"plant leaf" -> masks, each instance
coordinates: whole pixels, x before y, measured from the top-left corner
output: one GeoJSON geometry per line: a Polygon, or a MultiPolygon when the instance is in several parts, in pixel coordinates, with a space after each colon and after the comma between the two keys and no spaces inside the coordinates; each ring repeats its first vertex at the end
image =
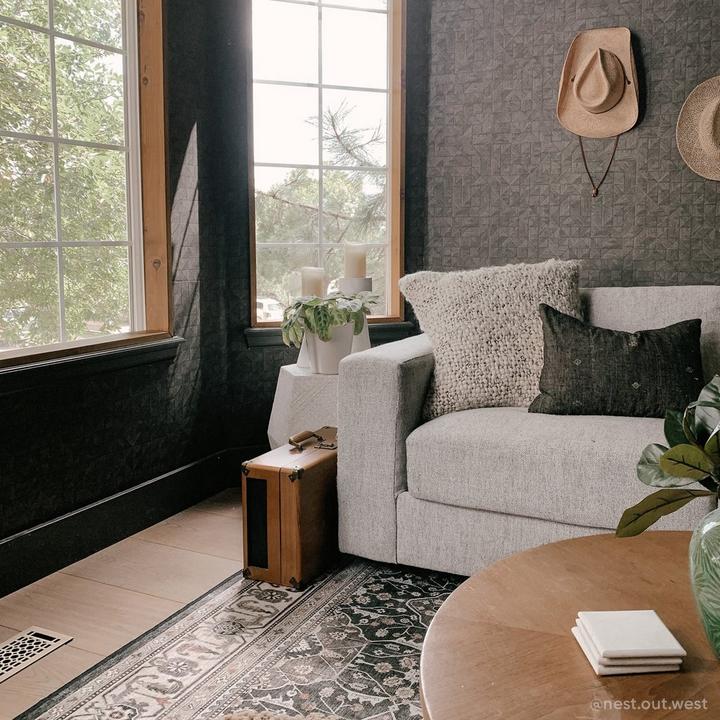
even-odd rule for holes
{"type": "Polygon", "coordinates": [[[715,465],[720,464],[720,427],[716,427],[705,444],[704,449],[705,454],[710,458],[715,465]]]}
{"type": "Polygon", "coordinates": [[[685,410],[683,414],[683,431],[688,441],[689,442],[696,445],[698,444],[697,436],[695,435],[694,424],[694,409],[692,405],[689,405],[685,410]]]}
{"type": "Polygon", "coordinates": [[[713,473],[714,465],[703,450],[694,445],[686,444],[681,444],[667,450],[659,460],[660,468],[668,474],[676,477],[700,480],[713,473]]]}
{"type": "Polygon", "coordinates": [[[641,533],[664,516],[676,511],[695,498],[714,494],[705,490],[673,489],[664,489],[651,494],[635,505],[625,510],[617,526],[616,533],[617,537],[630,537],[641,533]]]}
{"type": "Polygon", "coordinates": [[[699,400],[689,404],[685,411],[683,425],[685,432],[690,434],[694,441],[699,447],[703,447],[716,427],[720,424],[720,404],[713,402],[699,400]]]}
{"type": "Polygon", "coordinates": [[[683,427],[683,412],[676,410],[667,410],[664,425],[664,432],[667,443],[671,447],[688,442],[694,442],[694,437],[686,437],[683,427]]]}
{"type": "Polygon", "coordinates": [[[668,474],[660,467],[659,462],[661,457],[669,448],[659,444],[651,444],[645,448],[637,465],[637,476],[639,480],[649,486],[662,487],[680,487],[696,482],[691,478],[681,478],[668,474]]]}

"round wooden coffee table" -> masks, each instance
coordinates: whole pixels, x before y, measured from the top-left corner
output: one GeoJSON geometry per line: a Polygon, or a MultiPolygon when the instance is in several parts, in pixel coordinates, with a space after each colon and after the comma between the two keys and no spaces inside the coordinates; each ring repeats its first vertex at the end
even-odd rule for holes
{"type": "Polygon", "coordinates": [[[618,719],[720,718],[720,666],[706,640],[696,610],[689,581],[687,552],[690,534],[685,532],[650,532],[636,538],[620,539],[610,535],[591,536],[545,545],[510,557],[468,579],[445,601],[431,623],[423,647],[421,665],[421,687],[425,720],[482,720],[487,718],[515,720],[618,719]],[[654,608],[688,653],[679,673],[597,677],[570,632],[579,610],[622,610],[654,608]]]}

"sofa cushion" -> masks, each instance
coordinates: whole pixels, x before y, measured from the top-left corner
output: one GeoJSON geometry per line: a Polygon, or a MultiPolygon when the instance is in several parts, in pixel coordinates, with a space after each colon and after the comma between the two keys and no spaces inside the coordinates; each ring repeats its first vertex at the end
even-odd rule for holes
{"type": "Polygon", "coordinates": [[[529,414],[525,408],[483,408],[453,413],[420,425],[407,439],[407,489],[413,497],[461,507],[486,510],[600,528],[614,529],[623,511],[653,491],[636,479],[635,466],[646,444],[663,441],[663,421],[659,419],[612,416],[572,416],[529,414]]]}

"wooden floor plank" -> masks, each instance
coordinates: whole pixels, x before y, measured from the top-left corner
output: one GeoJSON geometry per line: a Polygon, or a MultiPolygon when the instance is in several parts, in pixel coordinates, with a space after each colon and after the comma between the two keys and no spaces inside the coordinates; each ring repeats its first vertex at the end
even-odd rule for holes
{"type": "Polygon", "coordinates": [[[242,569],[242,562],[146,541],[133,537],[122,541],[64,569],[63,574],[95,581],[108,585],[186,604],[227,578],[242,569]]]}
{"type": "Polygon", "coordinates": [[[5,626],[20,631],[35,624],[74,637],[73,646],[105,656],[152,627],[183,606],[182,602],[158,598],[61,573],[56,573],[0,599],[0,621],[5,626]]]}
{"type": "Polygon", "coordinates": [[[10,720],[119,648],[153,627],[223,580],[241,569],[241,509],[238,489],[230,489],[162,523],[0,599],[0,642],[33,625],[41,626],[75,637],[72,642],[0,684],[0,720],[10,720]]]}
{"type": "Polygon", "coordinates": [[[242,523],[236,517],[193,508],[178,514],[135,535],[134,538],[189,550],[241,562],[243,558],[242,537],[242,523]]]}
{"type": "Polygon", "coordinates": [[[233,487],[225,490],[205,500],[194,506],[195,509],[238,518],[242,518],[242,506],[241,501],[242,495],[240,487],[233,487]]]}

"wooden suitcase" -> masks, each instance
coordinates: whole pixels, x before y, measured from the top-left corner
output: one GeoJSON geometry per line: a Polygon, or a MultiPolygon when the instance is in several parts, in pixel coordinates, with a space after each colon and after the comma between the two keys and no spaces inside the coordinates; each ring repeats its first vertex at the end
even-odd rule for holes
{"type": "Polygon", "coordinates": [[[337,499],[336,480],[337,458],[336,428],[326,426],[314,432],[304,432],[290,438],[290,443],[243,463],[242,490],[245,577],[300,589],[304,587],[331,565],[337,556],[337,499]]]}

